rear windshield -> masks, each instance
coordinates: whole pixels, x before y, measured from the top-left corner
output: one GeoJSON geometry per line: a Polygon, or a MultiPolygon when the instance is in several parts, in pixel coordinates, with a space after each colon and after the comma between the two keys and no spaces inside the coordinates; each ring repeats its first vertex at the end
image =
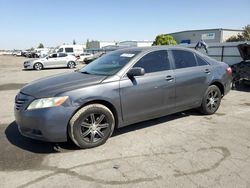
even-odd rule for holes
{"type": "Polygon", "coordinates": [[[101,75],[106,75],[108,76],[116,74],[119,71],[132,59],[138,54],[141,52],[139,51],[134,51],[124,50],[120,51],[120,50],[116,52],[112,52],[102,56],[89,64],[80,70],[83,73],[101,75]]]}

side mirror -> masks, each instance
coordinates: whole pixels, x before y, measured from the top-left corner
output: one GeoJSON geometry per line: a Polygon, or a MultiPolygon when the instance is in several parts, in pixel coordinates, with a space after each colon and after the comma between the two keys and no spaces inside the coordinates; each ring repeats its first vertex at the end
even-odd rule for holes
{"type": "Polygon", "coordinates": [[[144,68],[139,67],[135,67],[131,69],[127,72],[127,76],[130,78],[132,78],[136,76],[142,76],[146,73],[145,72],[144,68]]]}

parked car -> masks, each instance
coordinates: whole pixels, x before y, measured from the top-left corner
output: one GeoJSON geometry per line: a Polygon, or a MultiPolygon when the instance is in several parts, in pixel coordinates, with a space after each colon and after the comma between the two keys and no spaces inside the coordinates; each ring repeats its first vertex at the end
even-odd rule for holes
{"type": "Polygon", "coordinates": [[[30,60],[24,62],[24,69],[28,69],[41,70],[45,68],[55,68],[64,67],[73,68],[75,67],[77,62],[75,56],[70,55],[63,53],[55,53],[53,54],[52,54],[43,58],[30,60]]]}
{"type": "Polygon", "coordinates": [[[12,54],[14,56],[22,56],[22,55],[21,51],[13,51],[12,54]]]}
{"type": "Polygon", "coordinates": [[[78,58],[78,61],[83,62],[84,62],[86,58],[94,56],[93,55],[93,54],[85,52],[83,53],[81,53],[78,58]]]}
{"type": "Polygon", "coordinates": [[[22,135],[35,139],[56,142],[63,142],[70,138],[78,146],[82,148],[89,148],[101,145],[112,135],[113,130],[127,125],[151,119],[186,110],[194,108],[198,108],[203,114],[212,114],[216,112],[220,105],[222,97],[226,95],[230,90],[232,75],[231,69],[227,64],[217,61],[191,49],[185,48],[158,46],[159,47],[137,48],[128,48],[111,52],[99,58],[78,71],[39,80],[29,84],[21,89],[15,99],[15,118],[22,135]]]}
{"type": "Polygon", "coordinates": [[[105,54],[104,52],[98,52],[89,57],[86,57],[84,60],[85,63],[88,64],[93,61],[105,54]]]}
{"type": "Polygon", "coordinates": [[[241,81],[246,85],[250,86],[250,44],[248,43],[244,43],[246,44],[242,44],[238,45],[238,49],[243,60],[244,61],[242,61],[231,66],[233,71],[233,86],[234,88],[236,83],[237,84],[241,81]]]}

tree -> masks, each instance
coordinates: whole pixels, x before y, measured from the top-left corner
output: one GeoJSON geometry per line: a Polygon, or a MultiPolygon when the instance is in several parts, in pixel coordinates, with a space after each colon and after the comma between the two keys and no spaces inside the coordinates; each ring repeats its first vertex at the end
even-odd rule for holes
{"type": "Polygon", "coordinates": [[[39,48],[44,48],[44,46],[41,42],[38,47],[39,48]]]}
{"type": "Polygon", "coordinates": [[[174,36],[161,34],[159,35],[157,35],[154,42],[153,41],[153,45],[176,45],[177,43],[173,37],[174,36]]]}
{"type": "Polygon", "coordinates": [[[74,39],[73,41],[73,45],[76,45],[76,41],[74,39]]]}
{"type": "Polygon", "coordinates": [[[25,50],[28,51],[34,51],[34,48],[32,47],[28,49],[25,50]]]}
{"type": "Polygon", "coordinates": [[[248,24],[247,26],[243,27],[243,31],[242,34],[238,33],[237,35],[232,36],[225,41],[227,42],[231,42],[246,41],[250,41],[250,25],[248,24]]]}
{"type": "Polygon", "coordinates": [[[250,41],[250,25],[248,24],[247,26],[243,27],[243,31],[242,36],[243,36],[245,40],[250,41]]]}
{"type": "Polygon", "coordinates": [[[89,39],[87,39],[86,44],[86,48],[89,49],[90,47],[89,43],[89,39]]]}

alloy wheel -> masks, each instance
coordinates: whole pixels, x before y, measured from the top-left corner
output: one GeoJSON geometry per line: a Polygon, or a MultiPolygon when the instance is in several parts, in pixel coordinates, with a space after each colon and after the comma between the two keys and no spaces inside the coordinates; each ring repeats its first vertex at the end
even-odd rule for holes
{"type": "Polygon", "coordinates": [[[217,109],[219,104],[219,95],[217,91],[213,90],[212,90],[208,93],[206,101],[206,104],[209,110],[213,111],[217,109]]]}
{"type": "Polygon", "coordinates": [[[38,64],[35,64],[35,69],[37,70],[41,70],[42,69],[42,65],[40,63],[36,63],[38,64]]]}
{"type": "Polygon", "coordinates": [[[74,63],[73,62],[69,62],[69,65],[68,65],[70,69],[74,68],[74,63]]]}
{"type": "Polygon", "coordinates": [[[102,140],[109,131],[106,130],[109,128],[109,124],[105,115],[103,114],[90,113],[81,123],[80,130],[80,134],[83,140],[84,140],[89,143],[94,143],[99,141],[102,140]]]}

